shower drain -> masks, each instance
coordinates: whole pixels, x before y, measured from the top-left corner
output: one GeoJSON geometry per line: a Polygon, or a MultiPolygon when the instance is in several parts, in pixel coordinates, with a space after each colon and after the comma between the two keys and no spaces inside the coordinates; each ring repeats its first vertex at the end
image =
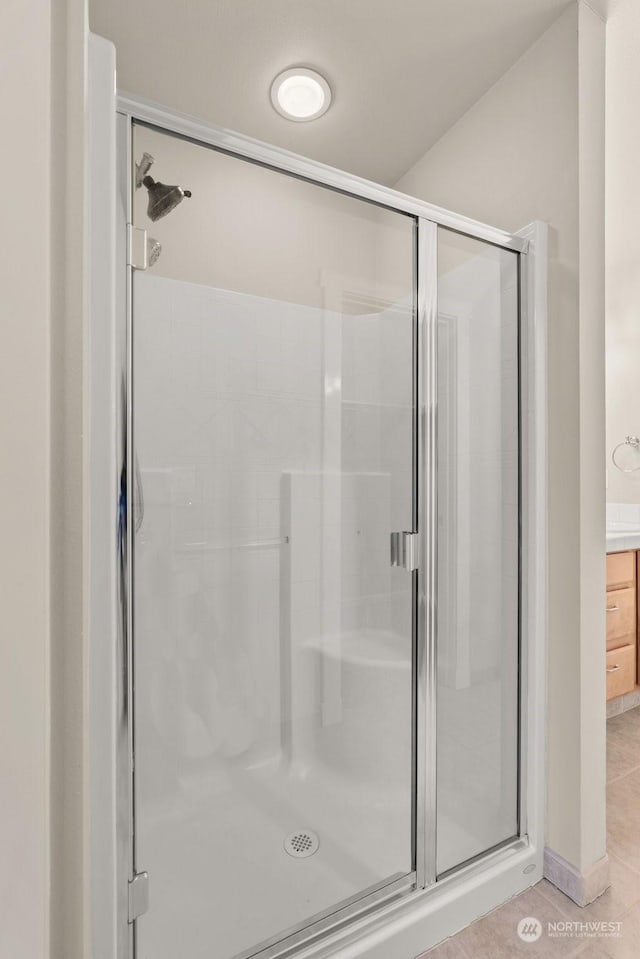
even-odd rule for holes
{"type": "Polygon", "coordinates": [[[283,844],[286,852],[291,856],[295,858],[304,858],[313,855],[319,847],[319,837],[311,830],[304,829],[291,832],[285,839],[283,844]]]}

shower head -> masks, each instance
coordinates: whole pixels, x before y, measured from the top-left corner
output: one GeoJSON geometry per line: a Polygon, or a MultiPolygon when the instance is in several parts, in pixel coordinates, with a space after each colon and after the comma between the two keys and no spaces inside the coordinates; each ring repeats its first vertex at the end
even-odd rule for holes
{"type": "Polygon", "coordinates": [[[179,185],[167,185],[155,180],[147,174],[142,181],[143,185],[147,188],[149,196],[147,214],[150,220],[154,222],[169,213],[181,202],[184,197],[191,197],[191,191],[182,189],[179,185]]]}

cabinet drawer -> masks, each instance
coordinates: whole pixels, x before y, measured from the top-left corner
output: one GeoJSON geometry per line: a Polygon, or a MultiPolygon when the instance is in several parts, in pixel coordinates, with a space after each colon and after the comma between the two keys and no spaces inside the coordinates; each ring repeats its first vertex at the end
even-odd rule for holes
{"type": "Polygon", "coordinates": [[[636,650],[635,645],[627,645],[606,653],[606,674],[607,700],[617,697],[632,691],[635,687],[636,657],[636,650]]]}
{"type": "Polygon", "coordinates": [[[606,560],[607,582],[607,590],[633,586],[635,585],[636,577],[635,551],[607,554],[606,560]]]}
{"type": "Polygon", "coordinates": [[[627,588],[607,591],[606,598],[606,637],[607,649],[635,642],[636,622],[636,593],[635,588],[627,588]]]}

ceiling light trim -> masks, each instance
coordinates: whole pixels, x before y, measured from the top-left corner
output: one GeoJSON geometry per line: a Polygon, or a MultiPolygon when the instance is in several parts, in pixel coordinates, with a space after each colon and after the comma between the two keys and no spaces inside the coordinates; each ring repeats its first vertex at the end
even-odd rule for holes
{"type": "Polygon", "coordinates": [[[309,67],[297,66],[288,68],[278,74],[271,84],[270,97],[273,107],[283,118],[295,122],[307,122],[317,119],[326,113],[332,102],[332,91],[327,79],[317,71],[309,67]]]}

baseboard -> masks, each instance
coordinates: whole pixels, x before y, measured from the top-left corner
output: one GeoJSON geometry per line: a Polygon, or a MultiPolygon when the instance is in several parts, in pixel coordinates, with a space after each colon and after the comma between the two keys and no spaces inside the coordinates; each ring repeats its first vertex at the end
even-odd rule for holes
{"type": "Polygon", "coordinates": [[[609,873],[609,860],[607,854],[583,872],[579,870],[557,853],[545,846],[543,865],[543,876],[578,905],[584,907],[599,897],[610,886],[609,873]]]}
{"type": "Polygon", "coordinates": [[[633,708],[640,706],[640,686],[636,685],[634,690],[621,696],[607,702],[607,719],[611,718],[633,708]]]}

